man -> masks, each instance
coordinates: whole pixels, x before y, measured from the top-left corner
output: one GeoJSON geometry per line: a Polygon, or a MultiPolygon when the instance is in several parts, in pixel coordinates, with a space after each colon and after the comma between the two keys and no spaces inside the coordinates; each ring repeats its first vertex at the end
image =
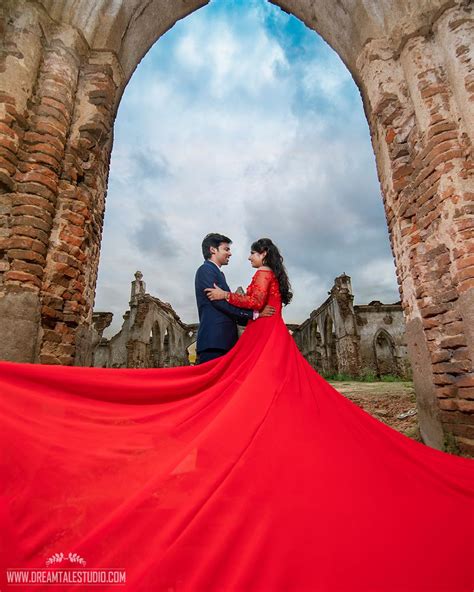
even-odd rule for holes
{"type": "Polygon", "coordinates": [[[272,316],[275,312],[273,307],[267,306],[260,312],[236,307],[223,300],[219,301],[210,301],[205,292],[205,288],[212,288],[215,284],[225,290],[230,291],[221,267],[228,264],[232,254],[230,248],[231,240],[226,236],[212,232],[206,236],[202,243],[202,250],[205,261],[197,270],[195,278],[195,289],[200,323],[197,338],[196,350],[199,364],[209,361],[225,354],[234,346],[238,338],[237,324],[244,325],[251,319],[255,320],[260,316],[272,316]]]}

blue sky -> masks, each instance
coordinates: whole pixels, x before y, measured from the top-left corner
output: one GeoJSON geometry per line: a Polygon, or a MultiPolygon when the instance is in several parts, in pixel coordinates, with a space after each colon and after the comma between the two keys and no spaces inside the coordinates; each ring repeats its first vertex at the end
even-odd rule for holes
{"type": "Polygon", "coordinates": [[[247,260],[250,242],[265,235],[272,238],[282,250],[295,293],[294,301],[284,310],[287,322],[302,322],[326,297],[335,277],[344,272],[351,276],[357,304],[376,299],[394,303],[399,297],[369,133],[358,89],[338,56],[315,32],[264,0],[216,0],[179,22],[154,45],[137,68],[123,96],[116,123],[95,308],[114,312],[114,324],[108,334],[117,331],[128,306],[130,282],[136,269],[143,272],[149,293],[171,303],[184,322],[195,322],[194,273],[202,261],[200,243],[207,232],[222,232],[233,239],[233,257],[225,271],[230,287],[247,286],[253,271],[247,260]]]}

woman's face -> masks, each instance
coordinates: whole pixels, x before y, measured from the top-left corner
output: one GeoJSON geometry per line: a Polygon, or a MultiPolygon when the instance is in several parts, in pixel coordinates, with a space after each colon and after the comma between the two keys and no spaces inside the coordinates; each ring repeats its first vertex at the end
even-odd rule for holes
{"type": "Polygon", "coordinates": [[[263,265],[263,261],[267,253],[265,251],[261,253],[251,250],[248,259],[251,263],[252,267],[257,268],[261,267],[263,265]]]}

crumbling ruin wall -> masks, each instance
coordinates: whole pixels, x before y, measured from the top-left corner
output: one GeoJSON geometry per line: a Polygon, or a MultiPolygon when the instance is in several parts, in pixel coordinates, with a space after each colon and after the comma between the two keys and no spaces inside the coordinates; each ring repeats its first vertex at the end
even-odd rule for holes
{"type": "Polygon", "coordinates": [[[405,323],[401,304],[383,304],[379,301],[365,305],[355,305],[354,309],[360,340],[362,367],[361,372],[383,376],[390,375],[402,377],[408,380],[412,378],[412,371],[407,348],[405,323]]]}
{"type": "Polygon", "coordinates": [[[110,339],[103,338],[103,332],[113,319],[111,313],[94,312],[93,317],[96,335],[92,366],[109,368],[114,367],[143,368],[185,366],[189,364],[188,348],[196,338],[196,326],[183,323],[170,304],[146,293],[146,286],[141,272],[136,272],[131,288],[130,308],[125,312],[121,330],[110,339]]]}
{"type": "Polygon", "coordinates": [[[293,336],[300,350],[312,366],[319,372],[325,376],[340,374],[356,377],[366,374],[373,374],[379,376],[393,375],[408,379],[412,378],[406,343],[405,326],[401,304],[384,305],[378,301],[365,305],[353,305],[353,297],[350,277],[344,274],[336,278],[327,300],[310,314],[309,318],[293,329],[293,336]]]}

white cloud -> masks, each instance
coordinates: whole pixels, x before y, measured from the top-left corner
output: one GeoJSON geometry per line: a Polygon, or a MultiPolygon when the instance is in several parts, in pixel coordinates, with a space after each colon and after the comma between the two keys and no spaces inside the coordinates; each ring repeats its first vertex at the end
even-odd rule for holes
{"type": "MultiPolygon", "coordinates": [[[[394,263],[392,258],[376,258],[367,263],[360,273],[357,279],[357,283],[361,285],[358,294],[359,298],[356,300],[360,303],[368,303],[363,300],[383,300],[384,296],[392,291],[394,282],[395,268],[394,263]]],[[[393,303],[399,300],[399,295],[394,293],[393,303]]]]}
{"type": "MultiPolygon", "coordinates": [[[[185,322],[197,321],[194,298],[194,272],[202,260],[200,246],[203,235],[216,230],[233,238],[233,258],[225,273],[232,288],[249,283],[252,271],[247,259],[249,244],[255,239],[269,234],[282,247],[296,296],[284,315],[289,322],[301,321],[326,298],[334,277],[346,270],[364,295],[378,289],[385,299],[397,299],[393,269],[387,263],[390,256],[366,123],[350,76],[335,54],[321,43],[313,53],[305,37],[306,59],[292,60],[280,36],[276,37],[265,23],[265,17],[276,8],[254,0],[236,21],[219,1],[181,21],[148,53],[126,89],[117,119],[95,309],[114,311],[113,333],[118,329],[129,299],[129,284],[137,268],[143,272],[148,292],[172,304],[185,322]],[[382,263],[371,263],[375,252],[382,263]]],[[[288,17],[278,13],[277,23],[288,17]]]]}
{"type": "Polygon", "coordinates": [[[282,48],[271,39],[262,28],[252,26],[259,17],[257,10],[250,8],[245,16],[251,24],[250,31],[244,27],[236,28],[226,15],[211,20],[195,18],[194,26],[187,28],[185,33],[178,39],[174,50],[177,66],[193,76],[211,74],[209,82],[209,90],[211,97],[217,98],[230,97],[237,91],[257,97],[264,87],[275,82],[275,68],[289,67],[282,48]]]}

